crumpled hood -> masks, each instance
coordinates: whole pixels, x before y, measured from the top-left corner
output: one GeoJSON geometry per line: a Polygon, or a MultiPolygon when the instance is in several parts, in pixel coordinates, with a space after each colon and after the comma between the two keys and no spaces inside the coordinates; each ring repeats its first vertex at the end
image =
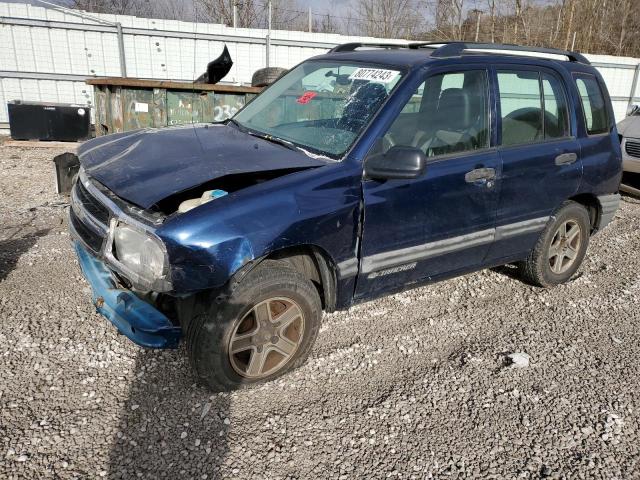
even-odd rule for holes
{"type": "Polygon", "coordinates": [[[77,153],[86,173],[120,197],[142,208],[149,208],[158,202],[176,193],[192,188],[209,181],[232,174],[324,166],[329,160],[317,159],[242,132],[233,127],[222,125],[191,125],[158,129],[148,129],[99,137],[83,144],[77,153]]]}
{"type": "Polygon", "coordinates": [[[640,115],[633,115],[625,118],[617,124],[617,129],[620,134],[626,137],[636,138],[640,138],[640,115]]]}

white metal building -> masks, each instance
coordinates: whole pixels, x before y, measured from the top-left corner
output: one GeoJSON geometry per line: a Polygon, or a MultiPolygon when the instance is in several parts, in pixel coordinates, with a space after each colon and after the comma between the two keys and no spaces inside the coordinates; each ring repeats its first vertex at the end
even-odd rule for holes
{"type": "MultiPolygon", "coordinates": [[[[191,81],[205,71],[207,63],[219,55],[226,43],[235,64],[224,83],[248,84],[255,69],[267,66],[267,30],[234,28],[218,24],[199,23],[98,14],[85,15],[25,4],[0,2],[0,128],[8,128],[7,102],[14,100],[55,102],[93,105],[93,88],[83,83],[87,77],[120,76],[191,81]]],[[[323,53],[337,44],[353,41],[378,41],[402,43],[404,41],[339,35],[273,30],[269,42],[269,65],[289,68],[309,57],[323,53]]],[[[640,72],[640,59],[599,55],[585,55],[601,71],[612,97],[617,120],[623,119],[628,103],[640,101],[640,85],[637,79],[640,72]]]]}

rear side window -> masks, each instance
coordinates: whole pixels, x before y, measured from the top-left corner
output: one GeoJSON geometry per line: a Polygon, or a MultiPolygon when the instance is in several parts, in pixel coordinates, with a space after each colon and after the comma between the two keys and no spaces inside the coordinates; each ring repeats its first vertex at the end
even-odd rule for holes
{"type": "Polygon", "coordinates": [[[497,72],[500,97],[502,128],[502,145],[512,145],[535,142],[544,138],[542,119],[542,101],[540,93],[539,78],[538,72],[528,71],[503,71],[497,72]]]}
{"type": "Polygon", "coordinates": [[[547,139],[562,138],[569,135],[569,125],[566,95],[560,81],[554,75],[532,71],[501,70],[497,72],[500,97],[502,144],[506,146],[537,142],[547,139]]]}
{"type": "Polygon", "coordinates": [[[603,94],[599,84],[595,77],[590,75],[579,75],[575,79],[579,94],[581,98],[584,114],[586,127],[588,134],[598,134],[608,132],[610,121],[603,94]]]}
{"type": "Polygon", "coordinates": [[[556,77],[547,73],[542,73],[542,80],[544,111],[544,129],[545,139],[549,139],[567,137],[570,135],[567,101],[562,82],[556,77]]]}

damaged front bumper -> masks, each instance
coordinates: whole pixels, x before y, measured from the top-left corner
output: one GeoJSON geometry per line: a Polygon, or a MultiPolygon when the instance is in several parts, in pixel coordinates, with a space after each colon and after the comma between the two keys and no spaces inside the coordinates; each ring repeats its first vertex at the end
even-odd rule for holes
{"type": "Polygon", "coordinates": [[[174,325],[165,315],[148,303],[142,300],[129,290],[117,287],[111,273],[100,260],[91,255],[77,240],[74,244],[83,274],[91,286],[93,301],[97,311],[107,318],[120,332],[139,345],[152,348],[176,348],[181,336],[181,328],[174,325]]]}

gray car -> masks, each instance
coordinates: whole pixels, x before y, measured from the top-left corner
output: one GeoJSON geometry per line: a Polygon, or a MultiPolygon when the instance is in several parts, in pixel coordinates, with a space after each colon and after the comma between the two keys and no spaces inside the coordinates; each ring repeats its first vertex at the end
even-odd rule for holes
{"type": "Polygon", "coordinates": [[[621,145],[623,156],[623,168],[625,172],[640,173],[640,106],[635,105],[628,110],[628,115],[625,119],[618,123],[617,127],[621,140],[621,145]]]}

